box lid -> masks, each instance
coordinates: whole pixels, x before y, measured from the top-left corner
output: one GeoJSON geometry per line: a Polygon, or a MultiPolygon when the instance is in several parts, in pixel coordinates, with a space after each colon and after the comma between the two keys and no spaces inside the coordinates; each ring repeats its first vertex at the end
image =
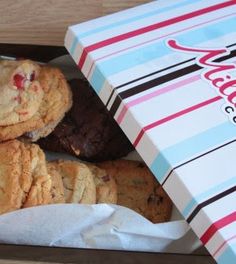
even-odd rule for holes
{"type": "Polygon", "coordinates": [[[236,1],[212,0],[180,0],[164,1],[160,0],[87,22],[69,27],[65,40],[65,46],[108,109],[174,202],[187,221],[216,260],[220,263],[236,263],[236,179],[234,167],[236,163],[236,63],[236,31],[236,1]]]}

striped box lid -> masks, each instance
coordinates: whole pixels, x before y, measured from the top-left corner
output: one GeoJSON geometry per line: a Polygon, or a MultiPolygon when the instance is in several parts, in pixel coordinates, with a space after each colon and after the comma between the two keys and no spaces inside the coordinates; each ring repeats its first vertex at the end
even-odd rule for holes
{"type": "Polygon", "coordinates": [[[187,221],[216,260],[223,264],[236,263],[236,118],[236,1],[214,0],[160,0],[134,8],[69,27],[65,40],[66,47],[103,102],[172,199],[187,221]]]}

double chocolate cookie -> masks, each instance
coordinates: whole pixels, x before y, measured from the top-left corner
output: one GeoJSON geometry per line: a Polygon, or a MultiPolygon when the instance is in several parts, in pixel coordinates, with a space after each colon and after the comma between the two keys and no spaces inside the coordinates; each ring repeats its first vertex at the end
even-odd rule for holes
{"type": "Polygon", "coordinates": [[[115,121],[97,95],[89,85],[88,82],[81,79],[70,81],[73,97],[73,105],[70,111],[68,112],[63,120],[48,137],[40,140],[39,143],[44,149],[59,152],[66,152],[79,157],[81,159],[91,161],[100,161],[116,159],[127,155],[133,148],[126,136],[115,121]]]}

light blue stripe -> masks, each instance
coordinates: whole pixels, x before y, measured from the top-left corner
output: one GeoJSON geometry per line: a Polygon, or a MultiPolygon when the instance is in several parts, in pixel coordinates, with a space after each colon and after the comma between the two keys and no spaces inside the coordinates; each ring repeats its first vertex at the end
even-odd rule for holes
{"type": "Polygon", "coordinates": [[[74,37],[71,47],[69,51],[69,52],[73,57],[76,48],[78,44],[78,39],[75,37],[74,37]]]}
{"type": "Polygon", "coordinates": [[[161,151],[161,153],[156,157],[151,166],[151,170],[160,182],[164,182],[163,181],[166,175],[171,168],[205,151],[223,143],[228,140],[236,138],[236,126],[231,123],[228,121],[199,134],[174,145],[161,151]]]}
{"type": "Polygon", "coordinates": [[[162,8],[159,8],[141,15],[126,19],[107,25],[96,28],[80,34],[76,35],[72,43],[72,45],[70,49],[70,52],[73,56],[76,47],[78,43],[78,40],[91,35],[107,30],[127,24],[139,20],[152,16],[169,11],[181,7],[201,1],[202,0],[185,0],[182,2],[180,2],[174,5],[162,8]]]}
{"type": "Polygon", "coordinates": [[[223,191],[224,190],[226,190],[232,186],[235,186],[236,184],[236,178],[234,175],[234,177],[208,190],[198,195],[188,203],[188,204],[185,208],[182,213],[185,218],[187,218],[187,217],[192,210],[193,209],[200,203],[206,200],[216,194],[223,191]]]}
{"type": "MultiPolygon", "coordinates": [[[[106,78],[112,75],[136,66],[147,62],[154,59],[160,58],[166,55],[173,53],[173,50],[166,46],[165,40],[134,50],[130,50],[129,53],[123,54],[119,56],[111,58],[105,61],[102,61],[97,63],[91,78],[91,84],[98,93],[100,91],[103,85],[106,78]]],[[[201,28],[186,32],[174,37],[177,41],[183,45],[192,46],[196,45],[202,42],[210,40],[230,33],[235,31],[236,22],[236,18],[235,17],[219,22],[218,23],[201,28]]]]}
{"type": "Polygon", "coordinates": [[[236,244],[234,243],[235,244],[231,244],[231,246],[227,248],[221,256],[217,259],[217,263],[220,264],[235,264],[236,262],[236,244]]]}

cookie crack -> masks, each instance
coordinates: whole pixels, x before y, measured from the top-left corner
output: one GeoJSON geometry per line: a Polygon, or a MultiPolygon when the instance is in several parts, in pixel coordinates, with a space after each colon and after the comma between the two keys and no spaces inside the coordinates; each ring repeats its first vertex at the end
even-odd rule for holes
{"type": "Polygon", "coordinates": [[[81,196],[81,200],[80,198],[79,202],[80,204],[82,199],[83,201],[85,190],[86,188],[85,187],[82,191],[81,196]]]}
{"type": "Polygon", "coordinates": [[[5,189],[4,188],[0,186],[0,191],[3,191],[1,192],[6,193],[5,189]]]}
{"type": "MultiPolygon", "coordinates": [[[[21,205],[20,207],[21,209],[26,199],[27,193],[27,191],[26,193],[22,185],[23,184],[22,181],[24,179],[22,179],[24,171],[24,166],[23,162],[20,162],[20,174],[18,178],[18,182],[20,191],[25,194],[22,196],[21,205]]],[[[20,146],[20,159],[21,159],[24,157],[23,154],[24,156],[21,144],[20,146]]]]}
{"type": "Polygon", "coordinates": [[[64,186],[65,189],[69,191],[73,191],[73,189],[66,186],[64,186]]]}

